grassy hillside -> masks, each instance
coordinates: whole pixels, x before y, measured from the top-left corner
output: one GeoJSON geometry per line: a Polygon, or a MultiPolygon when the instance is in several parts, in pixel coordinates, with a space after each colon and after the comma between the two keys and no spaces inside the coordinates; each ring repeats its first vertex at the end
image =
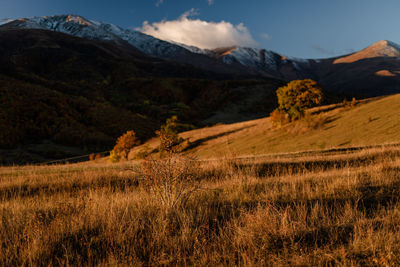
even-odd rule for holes
{"type": "Polygon", "coordinates": [[[141,166],[132,162],[117,164],[90,163],[54,166],[1,167],[0,175],[0,266],[32,265],[37,266],[62,265],[81,266],[85,265],[160,266],[170,265],[189,266],[337,266],[398,266],[400,262],[400,186],[399,182],[400,152],[398,146],[384,149],[368,149],[350,154],[346,152],[333,154],[317,153],[304,157],[292,156],[237,161],[232,159],[198,163],[180,158],[169,161],[150,161],[141,166]],[[167,199],[178,199],[180,189],[190,193],[176,205],[168,205],[167,199]]]}
{"type": "MultiPolygon", "coordinates": [[[[235,155],[252,155],[325,149],[336,147],[349,147],[354,146],[377,145],[387,143],[400,142],[400,94],[387,97],[358,102],[354,108],[344,107],[340,104],[311,109],[311,115],[300,121],[288,124],[279,129],[272,127],[269,117],[267,118],[239,123],[209,127],[182,133],[181,136],[190,142],[186,146],[185,153],[202,158],[220,157],[228,154],[235,155]]],[[[131,152],[132,158],[138,151],[153,150],[158,146],[158,140],[154,139],[131,152]]]]}

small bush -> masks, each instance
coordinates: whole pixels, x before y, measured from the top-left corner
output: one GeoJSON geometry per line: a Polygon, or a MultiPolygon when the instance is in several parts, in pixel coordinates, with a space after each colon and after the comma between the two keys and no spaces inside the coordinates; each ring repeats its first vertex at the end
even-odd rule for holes
{"type": "Polygon", "coordinates": [[[351,102],[348,102],[347,99],[344,99],[343,103],[343,107],[348,108],[354,108],[356,106],[357,102],[356,98],[353,97],[351,102]]]}
{"type": "Polygon", "coordinates": [[[120,137],[118,139],[115,146],[114,145],[113,151],[121,157],[119,158],[127,158],[129,153],[132,148],[140,144],[140,141],[138,140],[134,131],[128,131],[120,137]]]}
{"type": "Polygon", "coordinates": [[[110,152],[109,161],[109,162],[114,163],[119,162],[121,158],[121,156],[113,150],[110,152]]]}
{"type": "Polygon", "coordinates": [[[273,126],[276,127],[280,128],[281,127],[289,122],[289,117],[287,113],[282,110],[276,109],[274,111],[270,113],[270,119],[273,126]]]}
{"type": "Polygon", "coordinates": [[[199,163],[189,158],[175,154],[171,154],[168,158],[159,160],[149,159],[144,161],[141,166],[141,173],[144,179],[144,185],[148,188],[167,210],[180,207],[185,204],[189,197],[200,187],[199,172],[199,163]]]}
{"type": "Polygon", "coordinates": [[[353,96],[352,101],[350,105],[351,108],[354,108],[356,105],[356,101],[357,103],[356,98],[355,99],[353,96]]]}
{"type": "Polygon", "coordinates": [[[161,126],[161,127],[160,131],[156,131],[156,134],[159,136],[160,140],[160,145],[159,149],[161,153],[166,152],[171,153],[169,152],[173,153],[177,152],[178,145],[183,142],[183,138],[178,137],[178,129],[177,131],[178,123],[178,117],[176,116],[172,116],[172,117],[166,120],[166,124],[161,126]]]}

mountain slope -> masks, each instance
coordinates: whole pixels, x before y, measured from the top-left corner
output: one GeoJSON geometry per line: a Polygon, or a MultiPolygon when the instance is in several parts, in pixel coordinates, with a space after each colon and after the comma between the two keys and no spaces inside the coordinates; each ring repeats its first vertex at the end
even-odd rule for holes
{"type": "Polygon", "coordinates": [[[371,46],[358,52],[340,57],[314,60],[315,59],[300,59],[291,57],[287,57],[274,52],[263,49],[254,48],[234,47],[220,48],[212,50],[201,50],[194,48],[188,47],[191,51],[204,54],[218,59],[228,65],[233,63],[243,65],[262,76],[279,78],[287,81],[310,78],[315,80],[322,84],[326,92],[332,96],[332,101],[340,101],[345,97],[349,98],[354,97],[361,98],[398,93],[400,92],[400,46],[390,41],[379,41],[371,46]]]}
{"type": "Polygon", "coordinates": [[[313,71],[313,75],[324,87],[328,91],[350,97],[352,95],[361,98],[367,97],[400,93],[400,77],[399,73],[400,67],[400,59],[399,61],[400,50],[398,45],[388,41],[380,41],[358,52],[341,57],[321,60],[312,67],[313,71]]]}
{"type": "Polygon", "coordinates": [[[358,52],[352,54],[348,56],[346,56],[339,58],[334,61],[334,64],[345,63],[352,63],[363,59],[383,57],[399,57],[400,55],[400,46],[392,42],[386,40],[382,40],[358,52]]]}
{"type": "MultiPolygon", "coordinates": [[[[2,156],[0,163],[33,162],[57,158],[63,158],[82,153],[108,150],[112,147],[117,137],[130,128],[135,130],[140,139],[145,140],[153,136],[155,131],[166,118],[177,114],[183,123],[191,127],[202,125],[202,121],[213,115],[216,111],[231,101],[236,101],[243,98],[243,93],[232,89],[240,87],[250,87],[263,84],[272,92],[283,83],[277,80],[245,81],[232,80],[230,76],[223,76],[184,65],[147,56],[130,45],[122,43],[118,45],[109,42],[97,41],[71,36],[63,33],[37,29],[20,29],[0,27],[0,148],[2,156]],[[67,152],[61,146],[75,147],[75,152],[67,152]],[[44,143],[48,144],[46,150],[42,149],[44,143]]],[[[263,106],[264,115],[274,108],[273,104],[263,106]]]]}
{"type": "Polygon", "coordinates": [[[210,71],[214,71],[222,73],[242,75],[242,76],[254,74],[247,70],[241,64],[234,64],[227,66],[221,62],[202,54],[197,53],[193,53],[187,49],[179,45],[167,42],[142,33],[137,31],[122,28],[112,24],[100,22],[93,20],[89,20],[83,17],[75,15],[57,15],[59,16],[37,17],[20,19],[12,21],[2,26],[2,27],[26,29],[42,29],[65,33],[78,37],[102,41],[112,42],[118,45],[128,43],[142,52],[150,56],[165,59],[171,60],[187,64],[210,71]]]}
{"type": "MultiPolygon", "coordinates": [[[[391,96],[360,102],[353,108],[344,108],[340,105],[334,105],[311,109],[315,113],[311,118],[290,124],[278,129],[272,127],[269,118],[266,118],[239,123],[225,125],[221,125],[185,132],[180,135],[191,142],[186,145],[185,153],[201,158],[223,157],[232,154],[236,156],[290,152],[336,148],[343,148],[355,146],[376,145],[388,143],[400,143],[400,94],[391,96]]],[[[139,151],[155,149],[159,142],[154,139],[130,152],[133,158],[139,151]]]]}

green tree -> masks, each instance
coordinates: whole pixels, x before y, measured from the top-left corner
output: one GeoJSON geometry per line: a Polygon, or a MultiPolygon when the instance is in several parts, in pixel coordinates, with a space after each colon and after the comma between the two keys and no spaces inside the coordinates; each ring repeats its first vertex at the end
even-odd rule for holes
{"type": "Polygon", "coordinates": [[[317,105],[321,103],[323,98],[322,88],[318,83],[313,80],[309,79],[303,80],[296,80],[292,81],[285,86],[279,88],[276,93],[278,98],[279,109],[285,111],[289,116],[291,120],[295,120],[300,118],[304,116],[305,109],[317,105]]]}
{"type": "Polygon", "coordinates": [[[171,116],[173,117],[167,119],[165,124],[161,126],[160,130],[156,132],[160,139],[160,152],[166,151],[167,152],[176,152],[176,147],[184,140],[178,136],[178,117],[176,116],[171,116]]]}
{"type": "Polygon", "coordinates": [[[113,155],[113,157],[120,157],[127,158],[129,153],[132,148],[140,144],[140,141],[138,140],[134,131],[130,130],[118,138],[116,144],[113,149],[111,155],[113,155]]]}

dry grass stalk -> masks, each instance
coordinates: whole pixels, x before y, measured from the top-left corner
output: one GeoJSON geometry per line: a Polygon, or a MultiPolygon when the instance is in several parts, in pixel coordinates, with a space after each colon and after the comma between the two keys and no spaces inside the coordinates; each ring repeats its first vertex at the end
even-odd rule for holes
{"type": "Polygon", "coordinates": [[[190,158],[173,153],[169,153],[168,157],[160,159],[147,159],[142,162],[141,167],[141,173],[144,183],[147,187],[162,204],[169,209],[180,207],[185,204],[191,195],[200,188],[199,171],[199,163],[190,158]]]}

